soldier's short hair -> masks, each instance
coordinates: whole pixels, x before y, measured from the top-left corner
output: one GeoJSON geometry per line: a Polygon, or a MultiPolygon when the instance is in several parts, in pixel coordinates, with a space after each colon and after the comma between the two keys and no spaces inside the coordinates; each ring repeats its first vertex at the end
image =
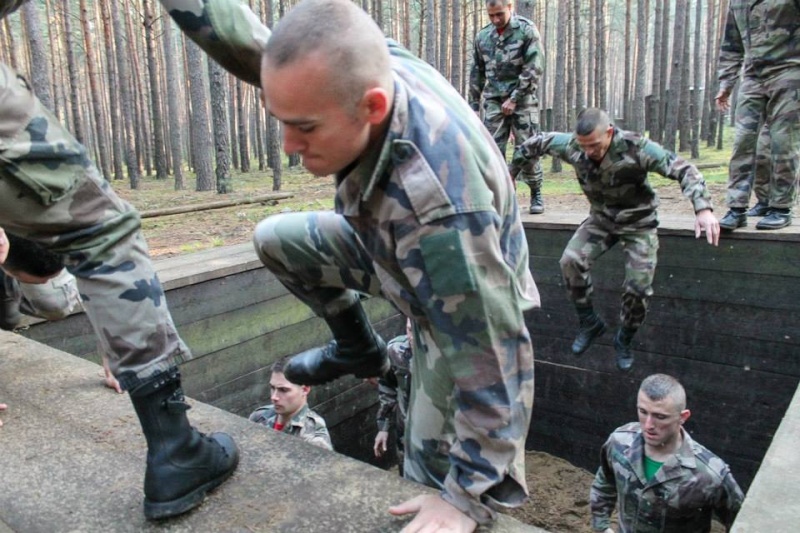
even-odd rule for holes
{"type": "Polygon", "coordinates": [[[685,389],[677,379],[671,376],[664,374],[653,374],[643,380],[639,390],[643,393],[650,399],[654,401],[660,401],[667,398],[671,398],[675,403],[679,412],[686,408],[686,396],[685,389]]]}
{"type": "Polygon", "coordinates": [[[271,373],[284,373],[284,370],[287,365],[292,357],[292,355],[288,355],[283,357],[282,357],[274,362],[271,367],[271,373]]]}
{"type": "Polygon", "coordinates": [[[604,110],[596,108],[586,108],[579,113],[576,124],[575,131],[578,135],[585,136],[590,134],[600,127],[606,128],[612,125],[610,117],[604,110]]]}
{"type": "Polygon", "coordinates": [[[329,89],[346,105],[355,107],[367,89],[378,86],[391,90],[393,86],[389,53],[383,33],[368,14],[348,0],[303,0],[279,21],[267,44],[261,67],[281,68],[303,59],[314,53],[320,53],[327,60],[330,78],[329,89]]]}
{"type": "Polygon", "coordinates": [[[485,4],[487,7],[502,6],[510,5],[512,2],[512,0],[485,0],[485,4]]]}
{"type": "Polygon", "coordinates": [[[63,257],[50,251],[33,241],[11,234],[6,233],[9,243],[9,253],[2,266],[10,271],[21,272],[38,277],[49,278],[58,274],[64,267],[63,257]]]}

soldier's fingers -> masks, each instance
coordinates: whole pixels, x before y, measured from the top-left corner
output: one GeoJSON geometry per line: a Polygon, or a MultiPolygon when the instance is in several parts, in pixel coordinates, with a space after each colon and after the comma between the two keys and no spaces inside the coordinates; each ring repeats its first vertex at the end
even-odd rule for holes
{"type": "Polygon", "coordinates": [[[9,243],[4,230],[0,227],[0,264],[4,263],[8,253],[9,249],[9,243]]]}
{"type": "Polygon", "coordinates": [[[421,509],[421,504],[425,496],[424,495],[420,495],[397,505],[389,507],[389,513],[396,516],[400,516],[417,512],[421,509]]]}

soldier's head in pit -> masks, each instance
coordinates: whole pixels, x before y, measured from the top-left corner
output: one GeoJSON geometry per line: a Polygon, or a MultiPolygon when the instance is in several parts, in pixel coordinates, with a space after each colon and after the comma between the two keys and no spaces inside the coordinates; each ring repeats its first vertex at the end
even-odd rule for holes
{"type": "Polygon", "coordinates": [[[322,176],[337,173],[353,165],[370,146],[381,143],[388,128],[394,97],[394,86],[388,50],[383,33],[368,15],[349,0],[305,0],[292,9],[276,26],[262,59],[261,77],[263,102],[268,111],[283,124],[284,151],[301,155],[304,168],[315,175],[322,176]]]}
{"type": "Polygon", "coordinates": [[[644,379],[640,387],[637,399],[637,408],[639,420],[646,445],[654,448],[662,447],[669,448],[680,439],[681,428],[692,413],[686,408],[686,394],[684,388],[674,377],[663,374],[654,374],[644,379]]]}
{"type": "Polygon", "coordinates": [[[578,116],[575,131],[575,137],[579,145],[588,158],[596,162],[602,161],[612,141],[614,128],[612,123],[607,113],[601,109],[593,108],[586,108],[578,116]]]}
{"type": "Polygon", "coordinates": [[[298,385],[291,382],[285,377],[284,372],[285,365],[288,363],[289,357],[285,357],[277,361],[272,365],[271,372],[270,385],[271,395],[270,400],[281,424],[288,423],[296,413],[298,413],[307,403],[307,398],[310,391],[310,387],[306,385],[298,385]]]}

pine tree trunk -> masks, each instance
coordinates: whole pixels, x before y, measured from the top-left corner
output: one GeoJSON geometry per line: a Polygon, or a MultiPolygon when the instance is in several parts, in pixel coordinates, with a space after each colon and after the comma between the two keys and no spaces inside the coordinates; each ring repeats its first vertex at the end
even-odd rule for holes
{"type": "MultiPolygon", "coordinates": [[[[565,94],[566,86],[565,73],[563,68],[556,70],[554,82],[554,99],[553,103],[554,125],[554,131],[566,131],[567,125],[565,103],[565,94]]],[[[558,18],[557,27],[565,28],[568,23],[569,13],[569,7],[568,2],[558,2],[558,18]]],[[[556,47],[556,63],[563,66],[566,62],[566,53],[567,43],[566,39],[558,39],[556,47]]],[[[552,172],[560,172],[562,167],[561,160],[556,157],[552,157],[552,172]]]]}
{"type": "Polygon", "coordinates": [[[49,66],[41,32],[38,8],[36,2],[27,2],[21,7],[21,12],[26,28],[26,34],[30,50],[31,59],[30,80],[35,94],[46,108],[52,110],[53,103],[50,91],[50,77],[49,66]]]}
{"type": "Polygon", "coordinates": [[[232,192],[232,187],[230,171],[230,149],[227,110],[227,86],[225,78],[225,71],[212,59],[208,56],[207,60],[209,73],[209,90],[213,128],[213,135],[216,158],[215,174],[216,178],[216,189],[218,194],[226,194],[232,192]]]}
{"type": "Polygon", "coordinates": [[[176,53],[173,38],[173,24],[171,18],[163,15],[162,20],[164,57],[167,85],[167,112],[174,179],[174,190],[182,190],[185,186],[183,172],[183,145],[181,127],[181,108],[179,103],[177,87],[179,87],[178,70],[175,60],[176,53]]]}
{"type": "Polygon", "coordinates": [[[120,5],[116,2],[109,2],[114,36],[114,43],[116,51],[116,61],[118,72],[118,85],[110,85],[109,90],[119,92],[122,115],[122,131],[121,135],[123,143],[124,160],[131,189],[137,189],[139,184],[140,172],[134,147],[133,96],[132,87],[125,36],[119,16],[119,9],[120,5]]]}
{"type": "Polygon", "coordinates": [[[684,61],[685,26],[686,18],[687,0],[675,0],[675,13],[673,34],[672,67],[670,73],[670,88],[669,101],[666,113],[666,124],[663,144],[668,150],[675,151],[676,147],[681,88],[683,79],[684,61]]]}
{"type": "Polygon", "coordinates": [[[158,82],[160,71],[157,64],[155,49],[156,44],[153,29],[156,20],[153,11],[152,0],[143,0],[145,37],[148,69],[150,77],[150,101],[152,128],[153,152],[157,180],[163,180],[167,178],[167,169],[161,99],[158,82]]]}
{"type": "Polygon", "coordinates": [[[635,85],[633,108],[633,122],[630,129],[640,132],[645,132],[645,91],[647,68],[646,59],[647,55],[648,29],[648,22],[649,0],[639,0],[637,3],[637,33],[635,85]]]}
{"type": "Polygon", "coordinates": [[[72,15],[70,11],[70,4],[69,0],[62,0],[62,16],[64,32],[64,50],[67,61],[67,66],[69,78],[69,85],[70,103],[72,111],[72,126],[71,131],[77,141],[84,145],[86,140],[84,129],[79,94],[78,67],[76,63],[74,51],[74,45],[72,31],[72,15]]]}
{"type": "Polygon", "coordinates": [[[186,40],[185,44],[186,48],[187,69],[189,74],[189,91],[191,103],[190,121],[192,162],[196,176],[196,191],[202,191],[214,190],[215,186],[209,149],[212,145],[207,107],[208,97],[203,76],[204,69],[202,52],[194,42],[186,40]]]}
{"type": "Polygon", "coordinates": [[[582,0],[573,0],[573,23],[572,38],[575,60],[574,66],[575,78],[575,110],[576,114],[586,107],[585,90],[585,64],[583,54],[583,46],[584,34],[581,28],[581,15],[580,11],[582,0]]]}

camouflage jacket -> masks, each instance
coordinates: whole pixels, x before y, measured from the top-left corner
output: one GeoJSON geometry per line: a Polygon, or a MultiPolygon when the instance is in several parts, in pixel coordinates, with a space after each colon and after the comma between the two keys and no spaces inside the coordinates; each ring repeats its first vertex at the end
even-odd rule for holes
{"type": "Polygon", "coordinates": [[[772,77],[789,69],[795,70],[800,79],[800,0],[764,0],[756,2],[752,0],[730,0],[719,56],[719,80],[721,89],[732,90],[742,70],[746,76],[752,76],[760,79],[772,77]]]}
{"type": "Polygon", "coordinates": [[[591,206],[591,214],[603,217],[615,226],[618,231],[652,228],[658,225],[657,215],[658,197],[648,181],[648,173],[653,172],[679,182],[684,195],[691,200],[695,212],[712,208],[711,198],[702,175],[696,167],[679,156],[636,133],[615,129],[613,138],[604,159],[598,164],[587,157],[571,133],[543,133],[535,134],[516,150],[510,167],[512,174],[516,173],[528,159],[540,157],[547,154],[557,157],[573,166],[579,183],[591,206]]]}
{"type": "Polygon", "coordinates": [[[619,533],[697,533],[710,531],[712,513],[729,529],[741,506],[744,496],[726,464],[717,456],[695,441],[682,429],[683,442],[679,450],[664,463],[649,482],[644,477],[644,441],[639,423],[634,422],[616,429],[603,446],[600,465],[590,491],[590,502],[593,530],[602,531],[609,527],[614,506],[618,507],[619,533]]]}
{"type": "Polygon", "coordinates": [[[469,88],[469,102],[474,112],[479,110],[481,97],[503,99],[509,98],[521,105],[539,104],[536,98],[536,89],[544,67],[544,55],[538,30],[532,21],[515,15],[511,18],[501,36],[493,25],[489,24],[480,30],[474,39],[473,62],[471,70],[469,88]]]}
{"type": "Polygon", "coordinates": [[[413,355],[408,336],[402,335],[391,340],[386,347],[391,363],[391,370],[378,381],[379,407],[376,417],[379,431],[386,431],[395,426],[398,432],[402,434],[405,424],[408,408],[411,385],[410,362],[413,355]]]}
{"type": "MultiPolygon", "coordinates": [[[[520,505],[527,496],[524,467],[524,446],[533,398],[533,349],[522,311],[541,305],[539,294],[530,271],[528,249],[511,178],[491,136],[457,91],[432,67],[392,41],[388,43],[395,86],[393,108],[384,142],[362,158],[346,175],[337,176],[335,211],[346,218],[370,255],[383,294],[420,327],[432,332],[454,380],[453,403],[459,410],[453,421],[456,440],[449,445],[450,469],[443,483],[443,498],[482,524],[497,516],[489,503],[520,505]]],[[[261,52],[270,32],[238,0],[160,0],[184,31],[203,49],[239,78],[258,83],[261,52]]]]}
{"type": "MultiPolygon", "coordinates": [[[[325,422],[323,418],[315,412],[306,404],[293,416],[291,422],[282,428],[282,432],[290,435],[299,437],[305,441],[316,446],[333,451],[333,449],[328,430],[325,422]]],[[[278,415],[271,404],[255,410],[249,417],[250,421],[261,424],[273,429],[278,418],[278,415]]]]}

